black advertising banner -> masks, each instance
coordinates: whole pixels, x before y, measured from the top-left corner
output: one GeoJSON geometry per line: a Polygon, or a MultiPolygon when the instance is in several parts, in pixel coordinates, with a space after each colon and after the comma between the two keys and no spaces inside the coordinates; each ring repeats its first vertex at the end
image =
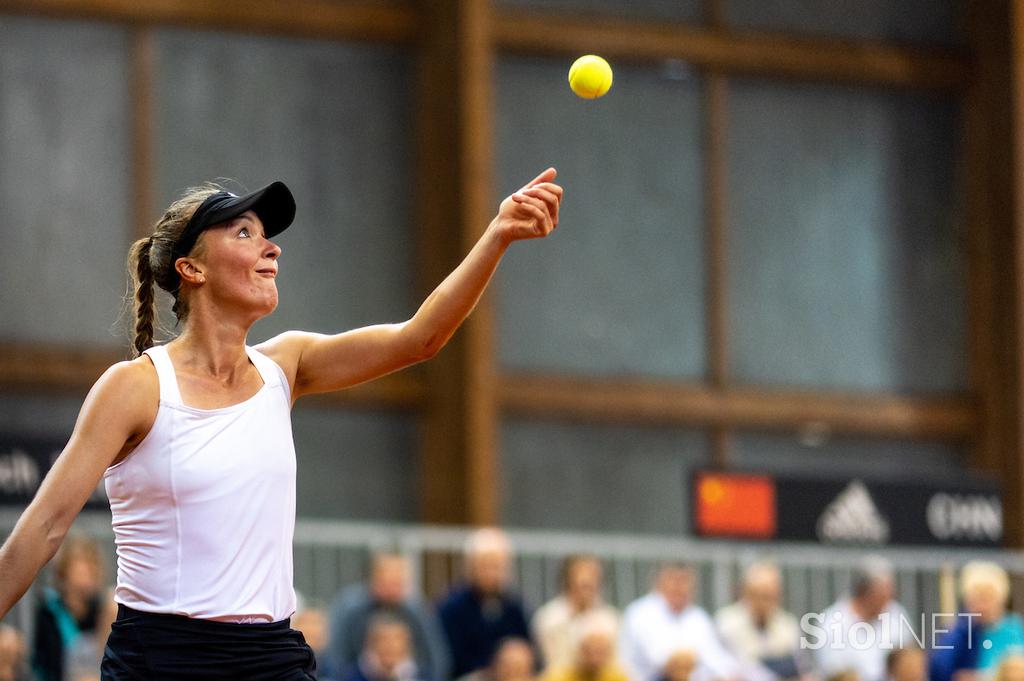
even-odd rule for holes
{"type": "MultiPolygon", "coordinates": [[[[12,433],[0,432],[0,506],[24,508],[32,499],[53,462],[63,449],[67,439],[50,438],[12,433]]],[[[105,509],[109,508],[101,483],[86,504],[86,508],[105,509]]]]}
{"type": "Polygon", "coordinates": [[[698,471],[694,477],[693,527],[700,536],[815,542],[836,545],[878,546],[895,545],[920,545],[1001,547],[1003,536],[1001,495],[996,483],[977,480],[944,484],[920,482],[874,481],[860,479],[842,480],[778,476],[756,473],[698,471]]]}

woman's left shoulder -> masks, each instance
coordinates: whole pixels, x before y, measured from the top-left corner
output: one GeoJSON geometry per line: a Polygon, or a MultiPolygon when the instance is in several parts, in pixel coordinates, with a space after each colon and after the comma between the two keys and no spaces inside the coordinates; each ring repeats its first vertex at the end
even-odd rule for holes
{"type": "Polygon", "coordinates": [[[285,373],[290,385],[294,385],[298,364],[304,347],[307,341],[306,333],[299,331],[286,331],[252,347],[255,350],[277,363],[285,373]]]}

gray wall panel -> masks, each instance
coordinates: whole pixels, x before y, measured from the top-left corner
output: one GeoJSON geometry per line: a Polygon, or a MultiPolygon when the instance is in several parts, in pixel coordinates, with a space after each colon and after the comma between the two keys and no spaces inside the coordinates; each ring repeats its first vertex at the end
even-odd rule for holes
{"type": "Polygon", "coordinates": [[[124,343],[117,322],[126,285],[125,262],[130,234],[129,124],[126,83],[127,43],[125,30],[104,25],[0,17],[0,204],[4,211],[2,227],[5,261],[0,271],[0,339],[103,346],[124,343]]]}
{"type": "Polygon", "coordinates": [[[963,476],[965,469],[963,448],[956,444],[937,442],[892,441],[845,437],[830,438],[811,445],[795,436],[780,434],[741,433],[734,438],[733,464],[740,469],[799,476],[810,474],[838,479],[857,477],[891,480],[932,480],[950,483],[963,476]]]}
{"type": "Polygon", "coordinates": [[[416,457],[417,430],[413,418],[405,414],[345,411],[303,406],[299,403],[293,412],[293,429],[298,461],[298,514],[305,516],[341,518],[351,520],[379,520],[410,522],[417,519],[419,506],[416,457]]]}
{"type": "Polygon", "coordinates": [[[726,0],[727,19],[734,25],[741,28],[884,40],[909,43],[954,44],[964,41],[963,21],[964,3],[958,0],[810,0],[726,0]]]}
{"type": "Polygon", "coordinates": [[[748,382],[891,391],[954,391],[966,387],[966,286],[963,215],[958,200],[959,115],[951,100],[850,89],[737,81],[731,89],[729,145],[730,287],[730,342],[736,379],[748,382]]]}
{"type": "Polygon", "coordinates": [[[275,314],[256,325],[252,337],[255,341],[289,328],[334,332],[370,323],[400,321],[413,313],[414,246],[411,236],[411,57],[394,48],[163,30],[158,35],[159,195],[168,204],[182,189],[208,179],[230,176],[251,189],[278,178],[291,186],[298,205],[295,225],[275,240],[283,249],[279,278],[280,304],[275,314]]]}
{"type": "Polygon", "coordinates": [[[569,424],[508,419],[504,422],[501,432],[502,522],[513,527],[578,529],[582,530],[680,534],[689,531],[689,477],[691,468],[709,464],[708,444],[705,436],[692,432],[652,428],[569,424]]]}
{"type": "Polygon", "coordinates": [[[593,374],[633,373],[676,376],[700,376],[704,371],[703,220],[699,87],[696,81],[667,80],[657,71],[617,65],[615,86],[606,97],[591,102],[576,98],[565,83],[569,64],[553,60],[506,58],[499,61],[497,73],[497,175],[500,200],[551,164],[558,168],[565,191],[559,229],[547,239],[513,244],[499,272],[498,310],[500,362],[507,368],[585,372],[593,374]]]}

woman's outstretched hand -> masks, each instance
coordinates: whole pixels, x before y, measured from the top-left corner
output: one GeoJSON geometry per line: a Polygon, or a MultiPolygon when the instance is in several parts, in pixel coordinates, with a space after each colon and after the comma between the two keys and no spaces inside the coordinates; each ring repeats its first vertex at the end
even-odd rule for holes
{"type": "Polygon", "coordinates": [[[545,237],[557,227],[560,203],[563,193],[562,187],[553,183],[557,173],[554,168],[549,168],[519,190],[502,201],[492,227],[509,243],[518,240],[545,237]]]}

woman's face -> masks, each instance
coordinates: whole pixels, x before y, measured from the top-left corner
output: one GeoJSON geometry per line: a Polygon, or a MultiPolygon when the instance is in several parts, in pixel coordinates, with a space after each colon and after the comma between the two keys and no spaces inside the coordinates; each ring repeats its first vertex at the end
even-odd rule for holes
{"type": "Polygon", "coordinates": [[[203,281],[199,293],[210,298],[218,308],[240,308],[252,311],[257,318],[270,314],[277,307],[278,295],[275,281],[281,249],[277,245],[265,238],[263,224],[254,212],[248,211],[239,217],[205,230],[201,236],[201,251],[197,258],[203,281]]]}

